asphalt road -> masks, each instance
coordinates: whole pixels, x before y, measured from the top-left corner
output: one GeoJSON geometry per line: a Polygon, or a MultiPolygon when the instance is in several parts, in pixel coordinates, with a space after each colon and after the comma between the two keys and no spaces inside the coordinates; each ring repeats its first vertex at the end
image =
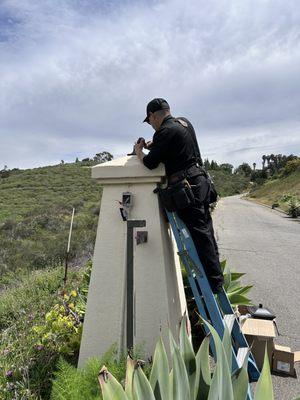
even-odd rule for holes
{"type": "MultiPolygon", "coordinates": [[[[213,215],[215,231],[219,246],[221,258],[226,258],[231,270],[247,273],[243,278],[244,284],[254,284],[250,297],[255,304],[261,303],[275,313],[280,336],[275,339],[276,343],[290,347],[294,351],[300,349],[300,220],[294,220],[279,212],[243,199],[239,195],[221,199],[213,215]]],[[[276,400],[291,400],[300,395],[300,363],[296,363],[297,378],[288,377],[272,376],[274,391],[276,400]]]]}

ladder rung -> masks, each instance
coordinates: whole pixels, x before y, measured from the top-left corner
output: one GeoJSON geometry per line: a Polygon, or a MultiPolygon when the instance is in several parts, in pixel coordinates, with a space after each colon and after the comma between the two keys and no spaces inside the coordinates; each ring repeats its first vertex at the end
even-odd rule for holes
{"type": "Polygon", "coordinates": [[[249,349],[248,347],[242,347],[238,349],[237,356],[237,362],[240,369],[243,366],[245,359],[248,355],[250,350],[249,349]]]}
{"type": "Polygon", "coordinates": [[[236,318],[235,314],[226,314],[223,319],[225,324],[227,327],[229,331],[230,334],[231,332],[236,318]]]}

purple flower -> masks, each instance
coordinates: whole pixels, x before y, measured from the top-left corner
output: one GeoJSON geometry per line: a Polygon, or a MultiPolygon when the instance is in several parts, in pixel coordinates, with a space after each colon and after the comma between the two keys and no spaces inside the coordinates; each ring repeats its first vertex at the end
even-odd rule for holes
{"type": "Polygon", "coordinates": [[[6,375],[7,378],[9,378],[13,376],[13,370],[8,370],[5,375],[6,375]]]}
{"type": "Polygon", "coordinates": [[[36,348],[37,351],[42,351],[44,348],[44,346],[40,344],[41,345],[37,345],[36,348]]]}

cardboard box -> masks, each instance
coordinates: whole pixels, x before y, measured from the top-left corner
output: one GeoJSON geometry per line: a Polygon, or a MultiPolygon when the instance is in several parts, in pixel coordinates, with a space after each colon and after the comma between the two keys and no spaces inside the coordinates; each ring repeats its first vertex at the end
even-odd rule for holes
{"type": "Polygon", "coordinates": [[[276,344],[275,344],[274,348],[273,357],[272,367],[272,371],[278,373],[291,376],[295,376],[295,370],[294,366],[295,362],[299,362],[300,360],[300,353],[299,351],[295,352],[292,352],[290,347],[281,346],[276,344]]]}
{"type": "Polygon", "coordinates": [[[265,351],[266,345],[268,354],[270,365],[272,365],[272,359],[274,348],[274,339],[276,336],[276,332],[275,325],[274,321],[261,319],[247,318],[242,321],[242,330],[247,340],[253,356],[256,362],[258,368],[261,370],[263,365],[265,351]]]}

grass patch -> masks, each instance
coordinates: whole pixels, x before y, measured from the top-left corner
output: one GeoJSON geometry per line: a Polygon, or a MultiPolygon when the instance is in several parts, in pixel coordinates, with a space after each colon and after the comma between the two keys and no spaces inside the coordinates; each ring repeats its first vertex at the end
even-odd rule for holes
{"type": "Polygon", "coordinates": [[[300,199],[300,171],[295,171],[295,172],[285,177],[280,177],[276,179],[270,179],[266,181],[263,185],[255,187],[250,191],[249,198],[256,199],[265,204],[271,206],[276,203],[277,203],[280,208],[288,212],[289,206],[289,201],[292,196],[296,198],[300,199]]]}
{"type": "MultiPolygon", "coordinates": [[[[62,282],[64,269],[60,266],[49,270],[35,272],[17,281],[17,287],[9,289],[1,293],[0,298],[0,392],[6,400],[15,399],[32,399],[49,398],[51,381],[59,355],[55,352],[39,346],[32,329],[35,325],[44,324],[46,314],[58,301],[61,296],[62,282]]],[[[69,274],[68,285],[69,290],[80,285],[84,271],[72,269],[69,274]]]]}

